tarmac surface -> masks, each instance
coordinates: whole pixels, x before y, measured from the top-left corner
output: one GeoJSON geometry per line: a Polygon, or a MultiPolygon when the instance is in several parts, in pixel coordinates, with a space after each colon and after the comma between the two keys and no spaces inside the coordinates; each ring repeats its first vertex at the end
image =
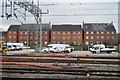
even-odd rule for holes
{"type": "MultiPolygon", "coordinates": [[[[105,53],[98,53],[94,54],[89,51],[74,51],[70,53],[52,53],[55,54],[63,54],[75,56],[79,56],[83,57],[81,56],[85,57],[120,57],[119,54],[120,56],[120,53],[116,52],[113,52],[109,54],[105,53]]],[[[11,55],[16,55],[19,54],[17,55],[24,54],[47,54],[45,53],[35,53],[35,50],[33,49],[23,49],[25,50],[17,51],[9,51],[4,54],[11,55]]]]}

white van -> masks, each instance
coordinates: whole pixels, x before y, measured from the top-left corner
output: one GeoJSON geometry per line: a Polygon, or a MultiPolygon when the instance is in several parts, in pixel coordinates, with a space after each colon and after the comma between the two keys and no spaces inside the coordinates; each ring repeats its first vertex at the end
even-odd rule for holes
{"type": "Polygon", "coordinates": [[[63,53],[68,52],[69,54],[72,50],[71,46],[67,44],[49,44],[46,48],[42,49],[42,52],[54,52],[52,53],[58,52],[63,53]]]}
{"type": "Polygon", "coordinates": [[[115,51],[115,48],[109,48],[107,47],[103,44],[95,44],[97,45],[93,45],[92,49],[91,47],[90,50],[92,53],[100,53],[105,52],[110,53],[115,51]]]}
{"type": "Polygon", "coordinates": [[[7,43],[7,47],[11,50],[13,51],[18,50],[22,50],[24,46],[23,43],[7,43]]]}

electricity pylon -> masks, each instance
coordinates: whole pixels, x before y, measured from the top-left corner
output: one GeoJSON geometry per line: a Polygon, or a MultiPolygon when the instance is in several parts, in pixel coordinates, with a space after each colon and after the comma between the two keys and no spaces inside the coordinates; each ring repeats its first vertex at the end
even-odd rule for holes
{"type": "MultiPolygon", "coordinates": [[[[42,14],[47,14],[50,12],[47,10],[48,11],[43,13],[42,10],[43,9],[40,9],[39,5],[39,0],[36,2],[38,3],[36,6],[32,0],[32,2],[29,0],[30,1],[24,0],[3,0],[2,3],[2,13],[1,17],[6,17],[8,19],[14,15],[17,19],[18,18],[16,14],[15,13],[15,9],[16,11],[15,5],[17,5],[21,8],[25,9],[25,13],[23,18],[26,19],[26,11],[31,12],[29,13],[33,14],[34,17],[37,23],[36,28],[36,35],[38,40],[38,33],[40,30],[40,41],[39,39],[40,43],[40,44],[39,48],[40,46],[39,50],[41,50],[39,52],[41,52],[42,46],[42,14]],[[10,14],[6,12],[8,11],[7,9],[8,5],[8,1],[10,4],[11,9],[10,7],[11,10],[10,11],[11,11],[10,14]],[[39,26],[39,30],[38,28],[39,26]]],[[[36,52],[38,52],[38,42],[36,44],[36,52]]]]}

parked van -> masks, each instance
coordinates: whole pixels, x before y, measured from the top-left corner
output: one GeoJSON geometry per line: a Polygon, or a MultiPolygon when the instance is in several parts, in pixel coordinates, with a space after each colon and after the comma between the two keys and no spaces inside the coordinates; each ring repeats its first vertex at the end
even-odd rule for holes
{"type": "Polygon", "coordinates": [[[103,44],[95,44],[97,45],[93,45],[92,49],[91,47],[90,50],[92,53],[100,53],[105,52],[110,53],[115,51],[115,48],[109,48],[107,47],[103,44]]]}
{"type": "Polygon", "coordinates": [[[42,49],[42,52],[51,52],[56,53],[54,52],[59,53],[57,52],[63,53],[67,52],[68,53],[72,52],[72,49],[70,45],[66,44],[49,44],[46,48],[42,49]]]}
{"type": "Polygon", "coordinates": [[[13,51],[18,50],[22,50],[24,46],[23,47],[23,43],[7,43],[7,47],[13,51]]]}

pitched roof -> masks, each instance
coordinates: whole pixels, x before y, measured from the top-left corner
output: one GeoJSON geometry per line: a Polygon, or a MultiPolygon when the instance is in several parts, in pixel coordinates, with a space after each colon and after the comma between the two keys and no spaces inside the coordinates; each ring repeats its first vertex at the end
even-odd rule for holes
{"type": "Polygon", "coordinates": [[[114,25],[110,23],[84,23],[83,26],[84,31],[104,31],[102,32],[111,31],[109,32],[113,31],[116,32],[114,25]]]}
{"type": "Polygon", "coordinates": [[[7,30],[10,31],[18,31],[20,27],[20,25],[10,25],[9,29],[7,30]]]}
{"type": "MultiPolygon", "coordinates": [[[[23,24],[21,25],[10,25],[9,29],[7,30],[10,31],[28,31],[29,28],[29,31],[35,31],[36,29],[37,24],[23,24]]],[[[49,24],[42,24],[42,30],[44,31],[48,31],[49,29],[49,24]]],[[[38,26],[38,30],[40,30],[40,26],[38,26]]]]}
{"type": "MultiPolygon", "coordinates": [[[[29,28],[29,31],[35,31],[36,30],[36,26],[39,28],[37,29],[40,30],[40,25],[38,25],[38,27],[37,24],[25,24],[21,25],[21,26],[19,31],[28,31],[29,28]]],[[[48,31],[49,29],[49,24],[42,24],[42,30],[44,31],[48,31]]]]}
{"type": "Polygon", "coordinates": [[[62,24],[60,25],[52,25],[52,31],[82,31],[81,25],[77,25],[67,24],[62,24]]]}

